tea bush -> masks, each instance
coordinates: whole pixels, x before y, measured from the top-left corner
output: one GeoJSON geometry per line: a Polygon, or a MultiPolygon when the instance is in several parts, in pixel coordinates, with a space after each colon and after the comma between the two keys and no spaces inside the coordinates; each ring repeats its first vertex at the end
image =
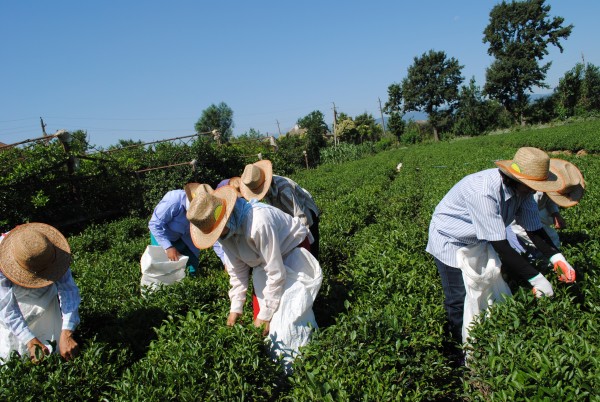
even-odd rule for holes
{"type": "Polygon", "coordinates": [[[229,306],[227,276],[212,249],[200,252],[202,273],[144,297],[140,296],[140,256],[148,242],[147,213],[104,224],[91,225],[80,233],[69,237],[74,257],[72,270],[82,293],[80,336],[84,353],[71,363],[52,356],[37,367],[16,357],[0,368],[0,399],[5,400],[347,400],[599,400],[600,297],[599,192],[596,178],[600,176],[600,158],[594,152],[600,122],[591,120],[553,127],[437,143],[429,143],[382,152],[363,159],[296,172],[292,177],[312,194],[321,209],[321,263],[325,277],[314,308],[320,327],[295,363],[293,374],[286,377],[266,353],[262,338],[251,325],[251,308],[246,308],[241,324],[231,328],[224,326],[229,306]],[[442,287],[432,258],[425,251],[429,221],[436,205],[452,186],[467,174],[494,167],[494,160],[512,158],[517,147],[530,144],[549,150],[579,150],[584,141],[589,156],[561,155],[578,165],[587,181],[586,194],[578,206],[561,211],[569,227],[560,231],[563,253],[578,271],[577,285],[565,286],[548,274],[557,294],[551,299],[535,300],[529,287],[513,283],[514,296],[496,305],[473,328],[467,368],[456,367],[456,354],[446,330],[442,287]]]}

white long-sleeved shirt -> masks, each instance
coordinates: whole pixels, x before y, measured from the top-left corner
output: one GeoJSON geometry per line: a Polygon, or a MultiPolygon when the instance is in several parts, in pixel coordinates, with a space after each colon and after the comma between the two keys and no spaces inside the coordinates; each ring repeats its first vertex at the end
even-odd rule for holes
{"type": "Polygon", "coordinates": [[[269,321],[277,309],[282,295],[286,277],[286,270],[282,259],[303,241],[309,233],[308,229],[299,218],[293,217],[272,206],[261,204],[254,204],[251,211],[247,214],[234,234],[228,238],[218,240],[232,265],[227,267],[230,278],[231,289],[229,295],[231,302],[230,312],[242,313],[249,281],[251,268],[258,267],[265,270],[267,275],[266,287],[263,292],[265,306],[261,305],[260,311],[257,318],[262,320],[269,321]]]}

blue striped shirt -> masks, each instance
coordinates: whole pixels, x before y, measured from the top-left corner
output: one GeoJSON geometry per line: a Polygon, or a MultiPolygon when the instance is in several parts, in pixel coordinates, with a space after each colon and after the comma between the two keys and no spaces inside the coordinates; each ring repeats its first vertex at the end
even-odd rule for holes
{"type": "Polygon", "coordinates": [[[537,205],[531,194],[523,196],[518,194],[503,183],[499,169],[494,168],[475,173],[467,176],[453,186],[436,207],[431,220],[429,230],[429,237],[426,251],[448,266],[457,267],[456,253],[459,248],[488,241],[506,240],[506,228],[514,219],[527,230],[536,230],[542,228],[537,205]]]}

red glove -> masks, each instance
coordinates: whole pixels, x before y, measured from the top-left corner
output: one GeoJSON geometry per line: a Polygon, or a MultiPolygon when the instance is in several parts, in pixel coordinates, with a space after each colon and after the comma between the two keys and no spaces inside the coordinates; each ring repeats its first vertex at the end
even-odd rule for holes
{"type": "Polygon", "coordinates": [[[567,283],[571,283],[575,282],[576,278],[576,273],[572,266],[567,262],[564,256],[560,252],[551,257],[550,260],[554,267],[554,271],[557,273],[559,281],[567,283]]]}

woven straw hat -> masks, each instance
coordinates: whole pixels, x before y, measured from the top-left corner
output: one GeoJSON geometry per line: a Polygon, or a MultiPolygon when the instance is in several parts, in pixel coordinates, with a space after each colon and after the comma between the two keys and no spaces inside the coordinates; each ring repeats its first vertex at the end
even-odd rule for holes
{"type": "Polygon", "coordinates": [[[548,197],[558,205],[565,208],[575,206],[583,196],[585,189],[585,181],[579,169],[573,164],[564,160],[551,158],[550,163],[550,169],[554,170],[559,177],[562,177],[565,184],[564,188],[555,192],[547,192],[548,197]]]}
{"type": "Polygon", "coordinates": [[[513,159],[497,161],[495,163],[501,171],[510,177],[524,184],[534,190],[543,192],[554,191],[558,191],[564,187],[564,181],[562,177],[557,176],[550,164],[550,158],[545,152],[537,148],[531,147],[522,147],[517,150],[513,159]]]}
{"type": "Polygon", "coordinates": [[[186,193],[188,201],[190,201],[194,198],[195,194],[199,191],[210,192],[214,191],[213,190],[211,186],[205,183],[199,184],[201,183],[197,183],[193,182],[195,183],[189,183],[185,185],[184,189],[186,193]]]}
{"type": "Polygon", "coordinates": [[[267,193],[271,184],[273,174],[271,161],[267,160],[262,160],[252,164],[246,165],[240,181],[240,192],[243,197],[248,200],[255,199],[262,200],[267,193]]]}
{"type": "Polygon", "coordinates": [[[62,277],[69,267],[71,260],[70,247],[65,237],[55,228],[49,225],[41,223],[29,223],[18,226],[12,230],[8,234],[0,244],[0,270],[12,282],[25,288],[39,288],[50,285],[62,277]]]}
{"type": "Polygon", "coordinates": [[[193,243],[200,249],[205,249],[211,247],[217,240],[221,234],[234,208],[237,197],[237,193],[233,187],[226,185],[218,189],[211,193],[201,191],[196,193],[187,212],[186,216],[190,223],[190,230],[193,243]]]}
{"type": "Polygon", "coordinates": [[[241,182],[241,177],[237,176],[230,178],[228,184],[233,187],[235,188],[238,193],[239,196],[241,196],[240,190],[241,182]]]}

